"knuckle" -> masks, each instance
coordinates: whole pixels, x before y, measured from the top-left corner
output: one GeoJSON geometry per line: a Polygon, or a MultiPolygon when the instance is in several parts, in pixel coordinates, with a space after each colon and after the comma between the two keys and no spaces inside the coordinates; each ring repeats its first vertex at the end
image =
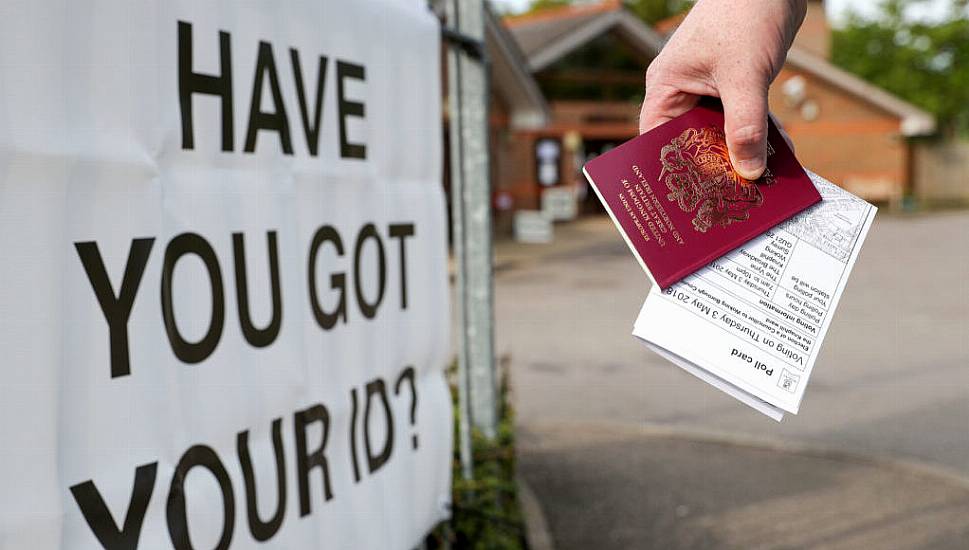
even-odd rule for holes
{"type": "Polygon", "coordinates": [[[649,65],[651,66],[646,70],[644,78],[644,85],[647,90],[655,86],[659,79],[657,75],[658,70],[652,69],[653,65],[649,65]]]}
{"type": "Polygon", "coordinates": [[[661,56],[653,60],[647,67],[645,71],[644,81],[647,87],[657,84],[669,79],[669,71],[666,67],[661,54],[661,56]]]}
{"type": "Polygon", "coordinates": [[[765,127],[751,125],[732,130],[729,135],[731,141],[735,146],[750,147],[761,145],[766,140],[767,132],[765,127]]]}

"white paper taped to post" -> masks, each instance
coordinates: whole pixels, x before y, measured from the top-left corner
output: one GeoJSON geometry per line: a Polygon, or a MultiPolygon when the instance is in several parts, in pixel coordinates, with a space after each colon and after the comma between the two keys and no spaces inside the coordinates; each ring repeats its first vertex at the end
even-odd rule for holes
{"type": "Polygon", "coordinates": [[[444,370],[449,352],[445,222],[441,175],[439,23],[419,2],[175,2],[16,2],[0,21],[0,158],[0,353],[0,548],[410,548],[449,511],[452,418],[444,370]]]}

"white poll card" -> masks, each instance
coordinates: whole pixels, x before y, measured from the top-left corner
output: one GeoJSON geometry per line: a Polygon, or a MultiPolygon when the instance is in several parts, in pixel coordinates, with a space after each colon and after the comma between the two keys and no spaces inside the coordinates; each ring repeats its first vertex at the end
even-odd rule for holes
{"type": "Polygon", "coordinates": [[[774,419],[781,420],[784,411],[796,414],[829,324],[877,209],[872,205],[808,171],[823,201],[712,263],[666,290],[653,286],[636,321],[633,334],[669,360],[774,419]]]}

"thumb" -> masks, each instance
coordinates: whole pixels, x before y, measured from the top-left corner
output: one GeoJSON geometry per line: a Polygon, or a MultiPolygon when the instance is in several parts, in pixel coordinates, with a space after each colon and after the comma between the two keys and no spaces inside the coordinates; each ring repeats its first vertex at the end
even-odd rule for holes
{"type": "Polygon", "coordinates": [[[745,179],[754,180],[762,175],[766,167],[766,148],[768,128],[767,124],[768,108],[766,86],[749,87],[742,87],[721,89],[721,96],[725,117],[725,134],[731,162],[735,170],[745,179]]]}

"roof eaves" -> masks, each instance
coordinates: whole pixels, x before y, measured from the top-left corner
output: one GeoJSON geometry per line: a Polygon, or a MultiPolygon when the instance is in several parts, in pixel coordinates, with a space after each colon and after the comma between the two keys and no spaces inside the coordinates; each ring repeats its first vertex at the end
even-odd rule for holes
{"type": "Polygon", "coordinates": [[[502,20],[507,27],[516,27],[555,20],[568,19],[613,11],[622,10],[621,0],[605,0],[595,4],[575,6],[571,5],[545,9],[533,12],[516,15],[505,16],[502,20]]]}
{"type": "Polygon", "coordinates": [[[625,10],[616,10],[603,13],[551,41],[547,45],[530,56],[529,65],[533,72],[537,72],[547,67],[588,42],[613,28],[617,28],[638,49],[645,55],[654,56],[661,50],[665,41],[664,37],[649,27],[634,15],[625,10]]]}
{"type": "Polygon", "coordinates": [[[493,36],[492,44],[505,58],[519,88],[528,103],[528,107],[516,109],[512,116],[512,124],[519,127],[536,127],[544,126],[550,118],[550,109],[546,100],[528,67],[527,61],[514,38],[490,9],[486,9],[486,32],[493,36]]]}
{"type": "Polygon", "coordinates": [[[642,52],[651,56],[656,56],[660,51],[666,42],[666,38],[660,33],[646,24],[635,15],[627,11],[621,11],[620,24],[627,33],[627,37],[633,40],[640,48],[642,52]]]}
{"type": "Polygon", "coordinates": [[[552,40],[543,48],[533,53],[529,58],[529,65],[533,73],[537,72],[547,67],[560,59],[570,52],[606,31],[617,23],[621,16],[617,10],[603,13],[592,18],[580,26],[552,40]]]}
{"type": "Polygon", "coordinates": [[[907,137],[929,135],[935,132],[937,126],[935,116],[877,86],[870,83],[834,65],[825,59],[795,46],[788,52],[787,61],[792,65],[822,79],[839,88],[850,93],[871,104],[900,118],[900,131],[907,137]]]}

